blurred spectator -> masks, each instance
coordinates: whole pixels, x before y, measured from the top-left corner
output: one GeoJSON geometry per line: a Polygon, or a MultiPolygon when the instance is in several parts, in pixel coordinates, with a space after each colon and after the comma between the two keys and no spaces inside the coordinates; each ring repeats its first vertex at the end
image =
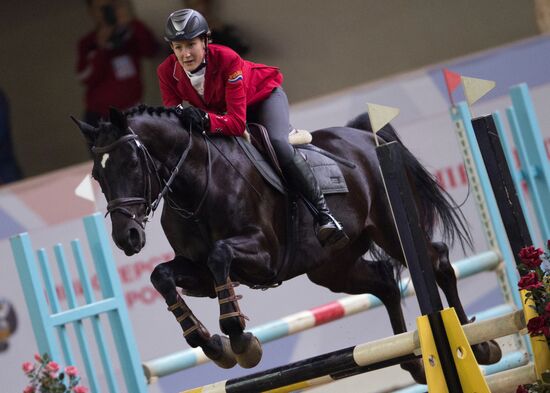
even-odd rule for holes
{"type": "Polygon", "coordinates": [[[141,58],[146,57],[152,57],[157,53],[159,46],[151,30],[140,21],[134,17],[130,2],[126,0],[87,0],[90,14],[95,23],[95,29],[87,34],[79,40],[77,68],[78,77],[85,87],[85,108],[84,121],[95,126],[99,119],[107,117],[108,111],[111,106],[121,109],[126,109],[139,103],[143,95],[143,85],[141,75],[141,58]]]}
{"type": "Polygon", "coordinates": [[[11,132],[10,111],[8,99],[2,90],[0,90],[0,185],[22,179],[22,175],[14,154],[11,136],[11,132]]]}
{"type": "Polygon", "coordinates": [[[212,0],[186,0],[184,3],[186,8],[194,9],[201,13],[209,21],[209,25],[211,29],[211,38],[214,43],[226,46],[232,49],[241,56],[246,55],[249,51],[249,46],[242,38],[238,30],[234,25],[223,23],[218,17],[214,11],[215,7],[212,0]]]}

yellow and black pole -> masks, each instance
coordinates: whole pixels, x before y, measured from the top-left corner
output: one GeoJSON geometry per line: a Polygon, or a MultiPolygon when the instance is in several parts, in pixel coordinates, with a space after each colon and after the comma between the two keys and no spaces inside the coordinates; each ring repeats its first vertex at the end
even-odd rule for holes
{"type": "MultiPolygon", "coordinates": [[[[427,238],[421,226],[412,191],[406,175],[402,154],[402,146],[395,142],[379,145],[376,149],[381,171],[392,212],[399,236],[403,253],[411,275],[422,314],[417,320],[423,361],[427,379],[429,392],[446,393],[471,392],[482,393],[490,391],[480,370],[454,309],[450,308],[444,310],[437,287],[432,263],[428,255],[427,238]]],[[[368,111],[375,133],[383,126],[382,122],[373,121],[373,113],[368,111]],[[382,124],[379,128],[373,126],[377,123],[382,124]]],[[[371,109],[372,103],[367,107],[371,109]]]]}

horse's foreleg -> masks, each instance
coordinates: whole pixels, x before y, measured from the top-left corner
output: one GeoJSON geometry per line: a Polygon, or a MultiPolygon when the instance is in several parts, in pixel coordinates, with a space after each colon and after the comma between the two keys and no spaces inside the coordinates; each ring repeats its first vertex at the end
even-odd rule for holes
{"type": "MultiPolygon", "coordinates": [[[[444,293],[450,307],[454,307],[460,322],[463,325],[471,322],[468,318],[465,312],[458,293],[456,276],[453,268],[449,260],[448,251],[446,244],[439,242],[434,242],[432,245],[435,251],[434,262],[434,269],[437,283],[444,293]]],[[[493,364],[501,360],[502,354],[500,347],[494,340],[485,342],[472,346],[474,353],[479,364],[493,364]]]]}
{"type": "Polygon", "coordinates": [[[239,284],[231,282],[230,275],[231,263],[246,263],[255,259],[262,260],[262,254],[261,249],[252,237],[237,237],[216,242],[208,258],[208,265],[213,275],[220,307],[220,329],[230,337],[231,346],[239,364],[246,369],[256,366],[261,359],[262,349],[258,339],[250,333],[244,333],[246,316],[241,312],[238,301],[242,297],[235,294],[234,287],[239,284]]]}
{"type": "Polygon", "coordinates": [[[183,332],[183,336],[192,348],[201,347],[206,356],[212,360],[219,366],[225,368],[232,368],[236,363],[236,359],[230,347],[229,340],[225,337],[217,335],[212,336],[204,326],[196,317],[178,293],[175,286],[179,286],[198,296],[208,296],[212,294],[212,282],[204,276],[204,272],[188,261],[181,257],[177,257],[172,261],[160,264],[156,266],[151,276],[151,282],[157,290],[164,298],[168,306],[168,311],[172,312],[183,332]]]}

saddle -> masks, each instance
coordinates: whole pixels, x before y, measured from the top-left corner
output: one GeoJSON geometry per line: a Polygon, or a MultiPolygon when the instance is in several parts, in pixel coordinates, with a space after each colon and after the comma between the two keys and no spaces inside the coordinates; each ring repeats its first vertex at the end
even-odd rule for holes
{"type": "MultiPolygon", "coordinates": [[[[286,197],[287,201],[286,224],[286,245],[279,257],[281,261],[279,264],[280,268],[273,278],[264,284],[254,285],[252,289],[265,289],[278,286],[286,275],[295,257],[295,248],[297,243],[300,223],[297,219],[297,199],[285,186],[283,174],[274,150],[270,142],[267,131],[264,126],[254,123],[248,123],[247,128],[250,138],[234,137],[237,142],[252,163],[266,181],[270,185],[286,197]]],[[[353,168],[357,167],[354,163],[310,144],[312,137],[307,131],[294,130],[289,135],[289,140],[294,146],[298,154],[302,154],[310,166],[324,194],[348,193],[348,188],[341,170],[337,163],[353,168]]]]}
{"type": "MultiPolygon", "coordinates": [[[[293,130],[289,135],[289,142],[294,145],[297,153],[302,155],[311,168],[324,194],[348,193],[347,185],[338,163],[354,169],[356,165],[352,162],[310,144],[312,138],[309,132],[301,130],[293,130]]],[[[267,182],[282,194],[287,194],[287,190],[284,185],[284,176],[275,153],[268,136],[266,128],[256,123],[248,123],[247,130],[250,135],[250,143],[247,139],[237,137],[236,140],[256,168],[267,182]]]]}

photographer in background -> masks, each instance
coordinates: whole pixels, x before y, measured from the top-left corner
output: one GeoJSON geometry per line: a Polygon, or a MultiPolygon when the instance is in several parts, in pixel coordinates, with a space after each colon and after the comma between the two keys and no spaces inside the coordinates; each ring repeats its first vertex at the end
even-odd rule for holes
{"type": "Polygon", "coordinates": [[[100,118],[106,118],[110,106],[124,110],[139,103],[143,95],[143,85],[141,75],[141,59],[145,57],[153,57],[158,52],[159,46],[152,32],[140,21],[133,16],[132,8],[129,1],[121,0],[87,0],[90,14],[95,23],[95,29],[87,34],[79,40],[78,47],[77,73],[79,79],[85,88],[85,112],[83,120],[92,125],[97,125],[100,118]]]}

